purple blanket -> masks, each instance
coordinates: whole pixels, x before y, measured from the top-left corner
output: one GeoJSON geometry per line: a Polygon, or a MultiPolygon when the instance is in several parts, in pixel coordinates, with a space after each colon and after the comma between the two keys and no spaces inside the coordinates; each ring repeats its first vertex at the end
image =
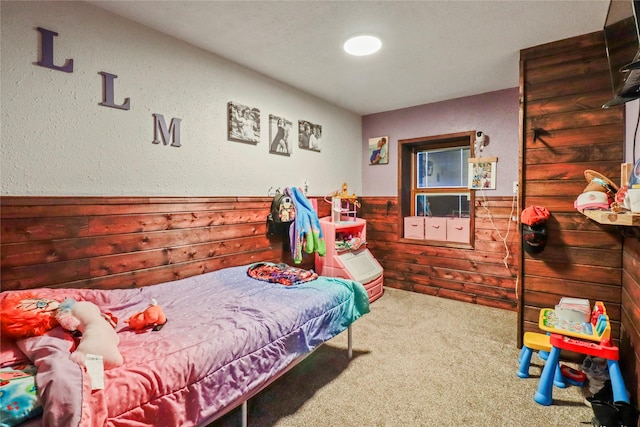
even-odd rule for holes
{"type": "Polygon", "coordinates": [[[185,279],[142,288],[117,290],[61,289],[40,289],[41,296],[91,301],[120,319],[116,329],[120,338],[119,348],[124,358],[124,366],[105,371],[105,389],[91,392],[86,373],[69,359],[70,341],[67,333],[58,328],[43,336],[19,340],[18,345],[38,368],[37,382],[43,406],[45,423],[52,426],[101,425],[136,426],[151,425],[161,419],[165,425],[205,425],[284,372],[289,364],[339,333],[369,310],[368,295],[360,283],[344,279],[320,277],[316,280],[289,286],[255,280],[247,276],[247,266],[230,268],[185,279]],[[123,322],[132,314],[146,308],[152,299],[156,299],[169,320],[160,331],[136,333],[123,322]]]}

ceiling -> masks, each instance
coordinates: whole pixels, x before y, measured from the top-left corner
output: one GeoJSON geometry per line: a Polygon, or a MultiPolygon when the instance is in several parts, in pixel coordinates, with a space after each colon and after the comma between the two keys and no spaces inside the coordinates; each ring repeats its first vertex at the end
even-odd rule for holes
{"type": "Polygon", "coordinates": [[[609,0],[587,0],[419,1],[311,1],[108,1],[86,0],[97,6],[187,42],[360,115],[370,114],[515,87],[519,85],[519,50],[600,30],[605,22],[609,0]],[[343,52],[342,45],[348,36],[362,33],[378,35],[384,44],[377,54],[367,57],[352,57],[343,52]]]}

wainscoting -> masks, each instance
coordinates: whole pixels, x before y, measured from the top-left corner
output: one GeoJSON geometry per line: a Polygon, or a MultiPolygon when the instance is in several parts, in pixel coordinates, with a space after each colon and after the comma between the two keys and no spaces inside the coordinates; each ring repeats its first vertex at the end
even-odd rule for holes
{"type": "Polygon", "coordinates": [[[1,201],[1,278],[2,290],[25,289],[40,287],[86,287],[107,289],[137,287],[175,280],[224,268],[259,261],[280,261],[284,255],[280,242],[273,244],[266,236],[266,218],[271,201],[269,197],[217,197],[209,198],[149,197],[134,198],[124,197],[2,197],[1,201]]]}
{"type": "Polygon", "coordinates": [[[517,223],[511,220],[511,215],[517,215],[517,207],[511,197],[492,197],[484,200],[477,195],[475,210],[475,249],[447,248],[399,241],[397,198],[393,197],[363,197],[360,215],[367,220],[367,231],[368,247],[384,268],[384,280],[385,286],[514,311],[517,309],[516,278],[518,274],[521,247],[517,223]],[[501,236],[506,238],[506,247],[502,240],[501,236]]]}
{"type": "Polygon", "coordinates": [[[621,364],[627,387],[629,388],[635,403],[640,397],[640,238],[625,238],[623,254],[623,267],[621,309],[621,333],[620,344],[621,364]]]}
{"type": "MultiPolygon", "coordinates": [[[[107,289],[138,287],[179,279],[220,269],[260,261],[285,262],[292,264],[290,253],[284,249],[283,238],[267,238],[265,221],[272,200],[268,197],[15,197],[1,197],[0,202],[1,233],[0,238],[1,290],[30,289],[41,287],[87,287],[107,289]]],[[[494,197],[477,201],[475,208],[475,249],[460,249],[426,246],[398,241],[397,199],[393,197],[362,197],[359,215],[367,220],[368,247],[384,268],[385,286],[514,311],[517,307],[516,282],[521,254],[521,245],[516,223],[510,220],[512,213],[512,198],[494,197]],[[506,237],[508,256],[501,236],[506,237]]],[[[623,371],[634,396],[638,395],[637,377],[640,367],[640,334],[640,244],[637,239],[627,239],[624,246],[622,296],[622,330],[621,349],[623,371]]],[[[330,215],[330,206],[320,198],[318,204],[320,217],[330,215]]],[[[300,267],[314,268],[314,256],[306,255],[300,267]]]]}
{"type": "MultiPolygon", "coordinates": [[[[90,287],[107,289],[137,287],[174,280],[219,269],[258,261],[291,262],[291,255],[284,247],[282,238],[267,238],[265,223],[271,201],[270,197],[213,197],[209,198],[151,197],[2,197],[1,202],[1,282],[3,290],[47,287],[90,287]]],[[[489,209],[476,205],[476,247],[472,250],[444,248],[398,242],[397,198],[364,197],[359,215],[367,219],[369,248],[385,268],[385,286],[511,310],[516,310],[515,281],[520,248],[515,222],[509,223],[512,202],[510,198],[489,199],[484,202],[489,209]],[[510,254],[507,258],[509,269],[502,263],[507,251],[497,233],[505,235],[509,224],[511,228],[507,241],[510,254]]],[[[319,199],[319,216],[329,216],[331,206],[319,199]]],[[[314,268],[314,256],[306,255],[301,267],[314,268]]]]}

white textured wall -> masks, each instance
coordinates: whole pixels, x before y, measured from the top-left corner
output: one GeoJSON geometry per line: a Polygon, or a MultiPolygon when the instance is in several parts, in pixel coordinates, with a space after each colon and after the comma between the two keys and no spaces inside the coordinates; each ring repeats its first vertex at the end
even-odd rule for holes
{"type": "Polygon", "coordinates": [[[323,195],[338,189],[342,182],[348,182],[350,189],[360,194],[362,187],[362,134],[361,117],[179,41],[123,19],[83,2],[3,2],[1,6],[1,195],[127,195],[206,196],[229,195],[265,195],[270,186],[301,186],[308,179],[310,195],[323,195]],[[230,100],[261,110],[261,142],[256,145],[227,141],[227,106],[230,100]],[[295,126],[290,139],[295,147],[290,157],[269,154],[269,113],[292,120],[295,126]],[[60,33],[54,40],[54,63],[61,66],[66,58],[74,58],[74,71],[70,74],[38,66],[40,38],[37,26],[60,33]],[[154,113],[163,115],[168,124],[172,117],[181,118],[181,148],[153,144],[154,113]],[[297,149],[297,122],[299,118],[323,125],[322,153],[297,149]],[[115,75],[115,104],[121,104],[127,96],[131,99],[131,109],[127,111],[99,106],[103,99],[101,70],[115,75]]]}

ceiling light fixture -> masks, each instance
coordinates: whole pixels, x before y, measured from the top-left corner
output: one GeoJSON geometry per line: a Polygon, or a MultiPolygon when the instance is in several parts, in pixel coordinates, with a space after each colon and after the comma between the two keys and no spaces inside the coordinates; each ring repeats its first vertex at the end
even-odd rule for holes
{"type": "Polygon", "coordinates": [[[379,38],[369,35],[359,35],[351,38],[346,41],[343,46],[344,50],[348,53],[355,56],[364,56],[372,54],[376,52],[381,48],[382,44],[379,38]]]}

